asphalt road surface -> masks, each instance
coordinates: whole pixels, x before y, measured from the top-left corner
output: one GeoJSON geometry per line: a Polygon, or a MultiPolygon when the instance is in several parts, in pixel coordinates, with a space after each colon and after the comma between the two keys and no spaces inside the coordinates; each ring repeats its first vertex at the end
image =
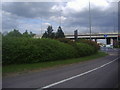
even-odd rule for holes
{"type": "Polygon", "coordinates": [[[37,72],[30,73],[24,74],[18,76],[3,78],[3,88],[38,88],[38,90],[40,89],[49,88],[117,88],[118,86],[118,63],[119,59],[118,54],[118,50],[116,49],[110,49],[106,52],[110,54],[109,55],[101,58],[88,61],[81,62],[76,64],[67,65],[54,68],[49,68],[51,69],[44,70],[37,72]]]}

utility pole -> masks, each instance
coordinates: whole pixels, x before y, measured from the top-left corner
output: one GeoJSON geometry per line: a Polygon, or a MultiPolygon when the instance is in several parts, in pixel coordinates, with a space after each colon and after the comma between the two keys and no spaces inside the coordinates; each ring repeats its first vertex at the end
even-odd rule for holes
{"type": "Polygon", "coordinates": [[[42,36],[42,15],[41,17],[41,38],[42,36]]]}
{"type": "Polygon", "coordinates": [[[115,34],[116,24],[115,25],[116,21],[115,22],[116,18],[115,19],[116,15],[115,10],[116,10],[115,5],[113,5],[113,22],[114,32],[115,34]]]}
{"type": "Polygon", "coordinates": [[[117,39],[118,43],[119,48],[120,46],[120,1],[118,1],[118,37],[117,39]]]}
{"type": "Polygon", "coordinates": [[[90,36],[90,42],[91,40],[91,11],[90,0],[89,1],[89,24],[90,36]]]}
{"type": "Polygon", "coordinates": [[[61,14],[62,10],[60,10],[60,28],[61,26],[61,14]]]}
{"type": "Polygon", "coordinates": [[[113,19],[113,21],[114,25],[113,23],[114,27],[114,34],[115,32],[115,12],[113,10],[113,16],[114,14],[113,19]]]}

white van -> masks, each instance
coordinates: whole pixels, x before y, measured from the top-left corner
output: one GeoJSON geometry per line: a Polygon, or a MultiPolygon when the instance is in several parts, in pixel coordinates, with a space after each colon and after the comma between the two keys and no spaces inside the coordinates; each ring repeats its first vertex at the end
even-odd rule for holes
{"type": "Polygon", "coordinates": [[[107,45],[106,44],[106,48],[108,48],[112,49],[113,47],[113,45],[111,44],[107,45]]]}

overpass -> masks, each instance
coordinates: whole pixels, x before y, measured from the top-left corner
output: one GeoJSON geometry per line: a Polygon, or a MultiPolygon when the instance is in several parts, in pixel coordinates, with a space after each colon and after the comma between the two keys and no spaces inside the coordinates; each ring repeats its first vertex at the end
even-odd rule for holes
{"type": "MultiPolygon", "coordinates": [[[[116,33],[92,33],[91,35],[91,39],[92,39],[96,40],[94,41],[97,42],[97,39],[106,39],[106,44],[111,44],[111,41],[114,41],[112,42],[114,46],[115,45],[117,44],[118,37],[120,37],[120,34],[116,33]]],[[[80,39],[90,39],[90,34],[81,34],[77,35],[77,38],[80,39]]],[[[74,35],[73,35],[65,35],[66,38],[73,39],[74,41],[75,37],[74,35]]]]}

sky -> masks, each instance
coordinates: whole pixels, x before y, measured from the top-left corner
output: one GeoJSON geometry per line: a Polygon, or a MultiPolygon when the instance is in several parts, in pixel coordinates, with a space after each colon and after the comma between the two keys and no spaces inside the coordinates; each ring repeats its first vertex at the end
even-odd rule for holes
{"type": "MultiPolygon", "coordinates": [[[[56,32],[59,25],[60,27],[60,24],[65,34],[73,34],[76,29],[78,30],[79,34],[87,33],[91,32],[89,30],[89,0],[67,0],[67,2],[14,2],[14,0],[11,2],[2,2],[2,11],[1,10],[2,14],[2,32],[8,32],[14,29],[18,29],[21,33],[25,32],[25,30],[31,31],[36,34],[42,35],[47,29],[48,25],[52,25],[54,32],[56,32]],[[61,25],[60,23],[61,21],[61,25]]],[[[117,18],[118,13],[117,8],[117,3],[112,2],[108,2],[111,0],[90,0],[91,21],[92,31],[92,33],[104,33],[117,32],[117,18]]],[[[46,0],[48,1],[50,0],[46,0]]]]}

